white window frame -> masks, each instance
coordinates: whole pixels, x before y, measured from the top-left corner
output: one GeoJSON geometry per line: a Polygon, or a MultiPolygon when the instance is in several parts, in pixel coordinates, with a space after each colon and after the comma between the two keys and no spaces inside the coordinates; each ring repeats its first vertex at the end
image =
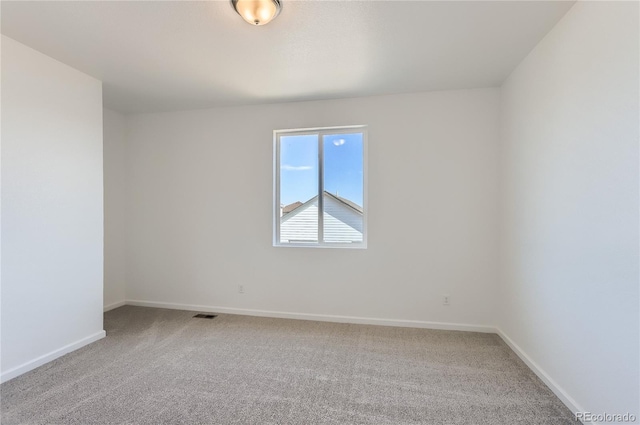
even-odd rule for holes
{"type": "Polygon", "coordinates": [[[367,249],[368,228],[367,224],[368,218],[368,134],[366,125],[353,125],[351,126],[325,127],[313,128],[273,130],[273,162],[274,166],[273,179],[273,247],[333,248],[352,249],[367,249]],[[348,243],[324,242],[323,237],[324,226],[323,213],[324,172],[323,143],[323,136],[339,134],[352,134],[362,132],[363,138],[363,242],[348,243]],[[288,242],[284,243],[280,242],[280,154],[280,137],[291,135],[318,135],[318,242],[288,242]]]}

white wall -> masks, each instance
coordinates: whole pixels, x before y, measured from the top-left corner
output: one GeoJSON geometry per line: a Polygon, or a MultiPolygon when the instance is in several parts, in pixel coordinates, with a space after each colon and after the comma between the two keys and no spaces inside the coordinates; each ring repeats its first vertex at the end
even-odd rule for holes
{"type": "Polygon", "coordinates": [[[497,88],[310,102],[128,116],[128,190],[126,224],[128,229],[127,292],[131,300],[282,312],[481,325],[493,325],[494,294],[497,275],[497,153],[499,96],[497,88]],[[272,247],[272,131],[278,129],[369,124],[369,249],[355,250],[272,247]],[[442,294],[451,295],[451,307],[442,306],[442,294]],[[237,285],[244,284],[245,294],[238,294],[237,285]]]}
{"type": "Polygon", "coordinates": [[[104,336],[102,325],[103,234],[102,167],[102,93],[100,82],[2,35],[1,43],[2,169],[2,242],[1,334],[2,380],[9,379],[70,350],[104,336]]]}
{"type": "Polygon", "coordinates": [[[514,72],[502,87],[502,241],[501,294],[499,326],[504,333],[565,392],[564,400],[593,413],[634,413],[638,417],[639,338],[639,171],[638,3],[578,2],[514,72]]]}
{"type": "Polygon", "coordinates": [[[104,146],[103,150],[104,160],[104,296],[105,310],[121,305],[126,300],[125,275],[126,260],[125,255],[125,211],[126,173],[125,169],[126,155],[126,122],[123,114],[104,108],[103,118],[104,130],[104,146]]]}

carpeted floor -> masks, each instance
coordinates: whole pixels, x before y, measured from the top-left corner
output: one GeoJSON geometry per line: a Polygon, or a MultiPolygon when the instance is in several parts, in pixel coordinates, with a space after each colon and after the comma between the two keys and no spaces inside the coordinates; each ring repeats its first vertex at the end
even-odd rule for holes
{"type": "Polygon", "coordinates": [[[192,312],[125,306],[105,314],[106,338],[65,356],[0,386],[2,425],[17,424],[337,424],[575,424],[572,414],[496,335],[476,333],[342,324],[229,315],[221,315],[212,320],[192,318],[192,312]]]}

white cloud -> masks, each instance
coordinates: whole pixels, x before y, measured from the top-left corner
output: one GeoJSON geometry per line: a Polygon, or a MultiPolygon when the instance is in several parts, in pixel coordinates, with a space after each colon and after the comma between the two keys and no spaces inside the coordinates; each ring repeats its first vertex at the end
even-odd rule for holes
{"type": "Polygon", "coordinates": [[[343,139],[337,139],[333,141],[333,144],[336,146],[340,146],[344,144],[345,142],[345,140],[343,139]]]}
{"type": "Polygon", "coordinates": [[[282,170],[293,171],[301,171],[310,170],[314,167],[305,165],[301,166],[296,166],[285,164],[284,163],[281,167],[282,170]]]}

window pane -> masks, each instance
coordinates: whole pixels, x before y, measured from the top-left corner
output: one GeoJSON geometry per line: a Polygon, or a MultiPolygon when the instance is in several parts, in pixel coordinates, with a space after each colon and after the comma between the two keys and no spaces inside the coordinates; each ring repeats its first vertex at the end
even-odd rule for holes
{"type": "Polygon", "coordinates": [[[324,241],[330,243],[351,243],[363,241],[363,207],[364,195],[363,164],[363,134],[359,133],[323,135],[323,183],[324,187],[323,202],[323,229],[324,241]]]}
{"type": "Polygon", "coordinates": [[[318,237],[318,135],[313,135],[280,136],[280,243],[291,243],[310,242],[317,243],[318,237]]]}

